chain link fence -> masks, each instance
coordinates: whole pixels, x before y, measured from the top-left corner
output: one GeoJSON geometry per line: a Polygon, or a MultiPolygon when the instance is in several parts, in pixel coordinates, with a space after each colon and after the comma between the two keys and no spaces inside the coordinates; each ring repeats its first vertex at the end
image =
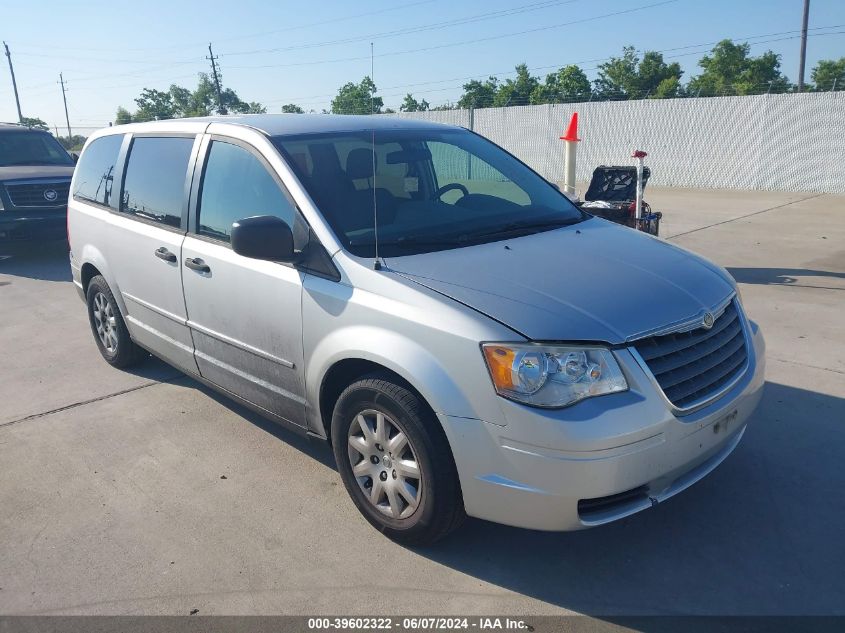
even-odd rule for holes
{"type": "Polygon", "coordinates": [[[650,153],[646,160],[653,173],[650,183],[656,186],[845,193],[845,92],[828,92],[727,97],[556,104],[495,108],[398,113],[392,116],[422,119],[467,127],[503,146],[552,182],[563,180],[564,141],[559,140],[573,111],[579,112],[579,136],[583,139],[579,147],[576,180],[588,182],[596,165],[632,164],[631,152],[640,148],[650,153]]]}

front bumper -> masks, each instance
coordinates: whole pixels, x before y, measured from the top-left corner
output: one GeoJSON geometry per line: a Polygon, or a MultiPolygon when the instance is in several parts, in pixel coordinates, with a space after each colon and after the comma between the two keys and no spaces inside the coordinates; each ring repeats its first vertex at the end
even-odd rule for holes
{"type": "Polygon", "coordinates": [[[0,212],[0,242],[22,241],[37,240],[42,241],[63,240],[67,238],[66,210],[48,209],[50,210],[28,209],[25,215],[8,209],[0,212]]]}
{"type": "Polygon", "coordinates": [[[517,527],[545,530],[576,530],[616,520],[654,505],[677,494],[708,474],[734,450],[744,433],[747,421],[761,399],[765,367],[765,342],[757,325],[749,323],[747,333],[751,341],[748,370],[724,396],[695,412],[677,418],[631,355],[623,359],[630,388],[628,392],[588,399],[572,407],[555,411],[533,409],[504,400],[500,401],[508,424],[498,425],[479,420],[440,415],[455,456],[468,515],[517,527]]]}

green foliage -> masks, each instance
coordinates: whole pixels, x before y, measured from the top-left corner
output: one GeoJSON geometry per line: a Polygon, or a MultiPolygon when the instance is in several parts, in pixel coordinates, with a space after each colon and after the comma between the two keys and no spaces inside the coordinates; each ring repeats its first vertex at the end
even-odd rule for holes
{"type": "Polygon", "coordinates": [[[129,111],[122,107],[118,107],[115,118],[115,124],[119,125],[131,123],[132,121],[132,115],[129,111]]]}
{"type": "Polygon", "coordinates": [[[286,113],[301,114],[305,111],[299,106],[295,104],[286,104],[282,106],[281,111],[282,113],[286,113]]]}
{"type": "Polygon", "coordinates": [[[650,97],[657,98],[678,96],[682,71],[678,63],[666,64],[661,53],[650,51],[645,52],[641,60],[633,46],[625,46],[621,57],[615,57],[598,66],[598,77],[594,83],[595,92],[598,97],[609,99],[633,99],[650,97]]]}
{"type": "Polygon", "coordinates": [[[498,78],[491,76],[483,82],[477,80],[473,80],[463,85],[464,92],[457,104],[457,107],[463,109],[489,107],[493,104],[499,88],[498,78]]]}
{"type": "Polygon", "coordinates": [[[49,131],[49,127],[44,121],[39,118],[31,117],[22,117],[21,124],[31,128],[42,130],[49,131]]]}
{"type": "Polygon", "coordinates": [[[399,108],[400,112],[407,112],[426,111],[430,109],[430,104],[424,99],[417,101],[412,94],[408,93],[399,108]]]}
{"type": "Polygon", "coordinates": [[[539,85],[539,80],[530,74],[527,65],[523,63],[516,66],[515,69],[517,73],[516,79],[508,79],[500,87],[493,100],[494,107],[500,107],[508,105],[526,105],[530,103],[532,93],[536,90],[539,85]]]}
{"type": "Polygon", "coordinates": [[[561,68],[556,72],[546,76],[545,83],[537,86],[531,94],[531,104],[537,104],[588,100],[591,94],[591,84],[585,73],[576,65],[569,65],[561,68]]]}
{"type": "Polygon", "coordinates": [[[60,136],[56,138],[64,148],[69,151],[77,151],[81,150],[87,138],[87,137],[75,134],[70,137],[64,137],[60,136]]]}
{"type": "Polygon", "coordinates": [[[815,89],[821,91],[827,91],[834,90],[838,91],[845,90],[845,56],[837,60],[822,60],[812,69],[812,80],[815,85],[815,89]]]}
{"type": "Polygon", "coordinates": [[[374,96],[377,91],[375,84],[369,76],[365,76],[359,84],[351,82],[345,84],[339,89],[337,94],[331,103],[331,111],[335,114],[362,114],[381,113],[383,106],[383,98],[374,96]]]}
{"type": "Polygon", "coordinates": [[[730,40],[723,40],[714,47],[710,55],[706,55],[698,62],[703,72],[690,80],[687,89],[691,96],[744,95],[771,92],[787,92],[791,87],[789,81],[780,71],[780,56],[769,50],[758,57],[749,57],[750,46],[746,43],[736,44],[730,40]]]}
{"type": "Polygon", "coordinates": [[[264,113],[267,109],[258,102],[243,102],[234,90],[228,88],[221,90],[220,100],[222,107],[218,103],[216,87],[207,73],[199,73],[197,88],[193,91],[173,83],[167,91],[145,88],[135,102],[138,108],[134,114],[122,107],[118,108],[116,118],[117,124],[186,117],[207,116],[216,112],[222,114],[231,112],[236,113],[264,113]]]}

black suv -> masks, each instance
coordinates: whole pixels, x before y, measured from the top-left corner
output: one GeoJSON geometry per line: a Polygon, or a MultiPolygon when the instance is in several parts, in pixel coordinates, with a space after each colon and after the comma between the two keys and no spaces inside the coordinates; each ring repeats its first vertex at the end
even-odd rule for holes
{"type": "Polygon", "coordinates": [[[43,240],[66,239],[66,217],[69,187],[74,168],[74,160],[52,135],[45,131],[14,124],[0,124],[0,242],[35,239],[43,240]]]}

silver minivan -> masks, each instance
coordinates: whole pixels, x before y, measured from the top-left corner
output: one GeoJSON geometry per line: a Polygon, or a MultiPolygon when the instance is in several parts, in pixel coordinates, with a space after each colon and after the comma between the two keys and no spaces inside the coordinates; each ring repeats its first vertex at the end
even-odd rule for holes
{"type": "Polygon", "coordinates": [[[408,543],[432,542],[456,528],[466,515],[515,526],[545,530],[573,530],[610,522],[662,502],[707,475],[735,449],[762,394],[765,343],[757,325],[746,317],[734,280],[721,268],[670,243],[587,215],[522,162],[491,142],[465,129],[393,118],[315,115],[255,115],[153,122],[108,128],[89,137],[72,180],[68,224],[73,280],[86,304],[96,344],[107,363],[124,368],[153,354],[187,374],[293,430],[331,442],[341,478],[363,517],[387,536],[408,543]]]}

